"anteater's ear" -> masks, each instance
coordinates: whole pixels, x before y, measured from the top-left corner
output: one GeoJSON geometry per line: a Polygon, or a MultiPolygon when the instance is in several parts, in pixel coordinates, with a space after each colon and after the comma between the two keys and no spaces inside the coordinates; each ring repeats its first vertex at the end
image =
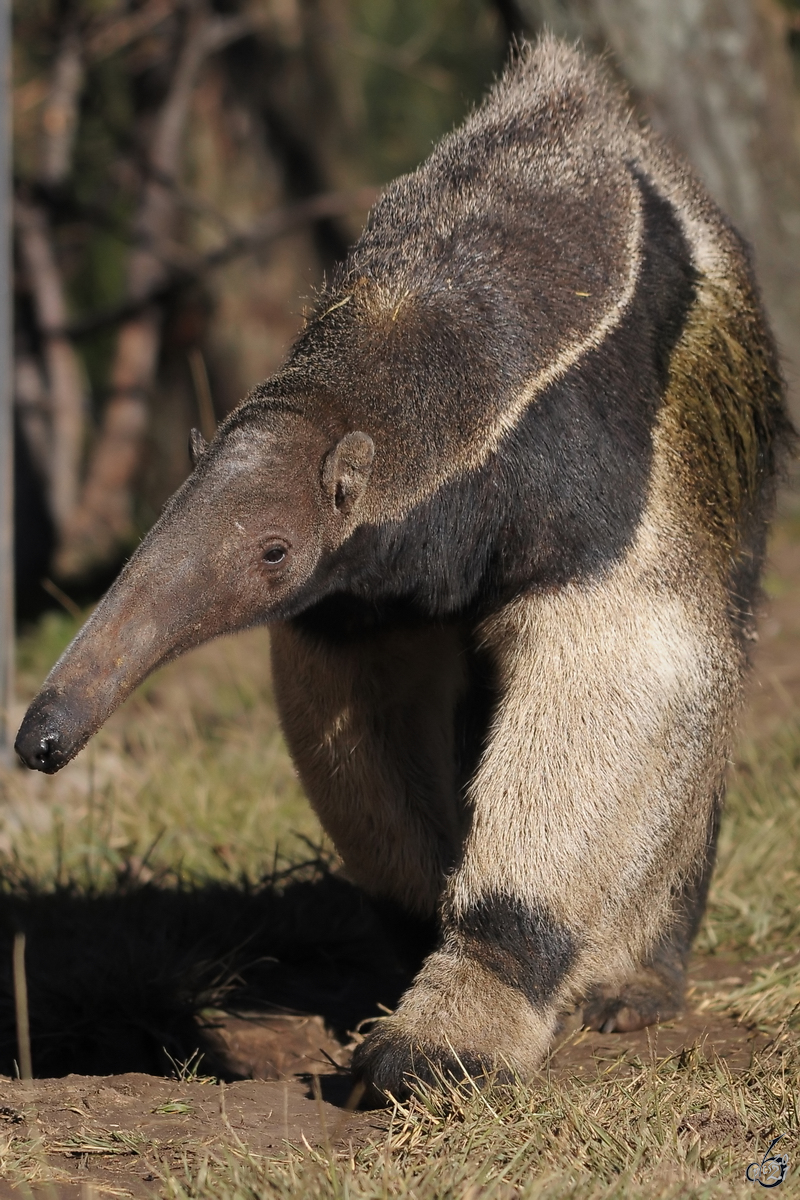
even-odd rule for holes
{"type": "Polygon", "coordinates": [[[366,489],[372,471],[375,449],[372,438],[366,433],[355,431],[345,435],[328,455],[323,466],[322,482],[336,509],[345,516],[358,504],[366,489]]]}
{"type": "Polygon", "coordinates": [[[189,456],[193,467],[196,467],[198,462],[205,452],[208,444],[200,431],[196,428],[191,428],[189,438],[189,456]]]}

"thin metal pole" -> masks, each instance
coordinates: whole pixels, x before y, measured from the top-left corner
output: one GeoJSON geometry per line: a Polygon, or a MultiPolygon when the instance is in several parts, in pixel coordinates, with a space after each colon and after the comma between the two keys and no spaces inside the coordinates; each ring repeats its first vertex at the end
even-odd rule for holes
{"type": "Polygon", "coordinates": [[[11,24],[11,0],[0,0],[0,760],[9,759],[14,738],[12,706],[14,691],[14,592],[13,569],[13,387],[11,216],[11,147],[12,125],[11,60],[12,35],[11,24]]]}

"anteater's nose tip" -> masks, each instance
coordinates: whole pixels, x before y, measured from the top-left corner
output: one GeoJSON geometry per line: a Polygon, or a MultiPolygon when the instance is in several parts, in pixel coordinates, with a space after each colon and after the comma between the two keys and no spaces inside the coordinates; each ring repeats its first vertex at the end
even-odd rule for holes
{"type": "Polygon", "coordinates": [[[46,773],[54,773],[65,763],[65,757],[61,749],[57,738],[53,736],[43,736],[38,739],[26,738],[19,736],[15,744],[15,750],[22,763],[28,767],[46,773]]]}
{"type": "Polygon", "coordinates": [[[20,727],[15,744],[16,753],[23,764],[32,769],[51,774],[59,770],[70,758],[68,747],[69,737],[64,737],[64,713],[51,696],[41,693],[31,705],[20,727]]]}
{"type": "Polygon", "coordinates": [[[34,755],[34,761],[37,768],[46,771],[53,766],[59,757],[57,740],[52,737],[43,737],[40,741],[39,746],[34,755]]]}

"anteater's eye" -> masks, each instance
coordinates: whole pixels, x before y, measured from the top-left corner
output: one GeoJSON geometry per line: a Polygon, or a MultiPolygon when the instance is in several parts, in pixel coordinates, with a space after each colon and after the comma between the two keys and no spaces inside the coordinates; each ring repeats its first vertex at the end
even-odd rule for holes
{"type": "Polygon", "coordinates": [[[269,548],[264,552],[263,559],[267,564],[273,566],[279,565],[286,559],[286,550],[284,546],[276,545],[269,548]]]}

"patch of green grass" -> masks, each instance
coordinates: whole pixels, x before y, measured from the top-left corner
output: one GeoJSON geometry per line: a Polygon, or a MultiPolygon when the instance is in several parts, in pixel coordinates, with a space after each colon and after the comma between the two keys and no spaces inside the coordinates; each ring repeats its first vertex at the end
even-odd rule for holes
{"type": "Polygon", "coordinates": [[[49,1152],[69,1156],[98,1155],[103,1156],[139,1154],[144,1138],[140,1135],[135,1135],[126,1131],[110,1130],[102,1134],[90,1134],[84,1132],[68,1136],[61,1140],[50,1143],[47,1148],[49,1152]]]}
{"type": "MultiPolygon", "coordinates": [[[[0,1179],[6,1180],[24,1189],[27,1185],[43,1182],[49,1186],[59,1182],[66,1182],[70,1178],[65,1171],[53,1168],[46,1155],[44,1139],[40,1136],[33,1136],[12,1126],[0,1129],[0,1179]]],[[[25,1196],[25,1189],[20,1191],[21,1196],[25,1196]]]]}
{"type": "Polygon", "coordinates": [[[190,1102],[179,1099],[164,1102],[152,1110],[153,1113],[159,1115],[183,1115],[192,1114],[194,1110],[190,1102]]]}

